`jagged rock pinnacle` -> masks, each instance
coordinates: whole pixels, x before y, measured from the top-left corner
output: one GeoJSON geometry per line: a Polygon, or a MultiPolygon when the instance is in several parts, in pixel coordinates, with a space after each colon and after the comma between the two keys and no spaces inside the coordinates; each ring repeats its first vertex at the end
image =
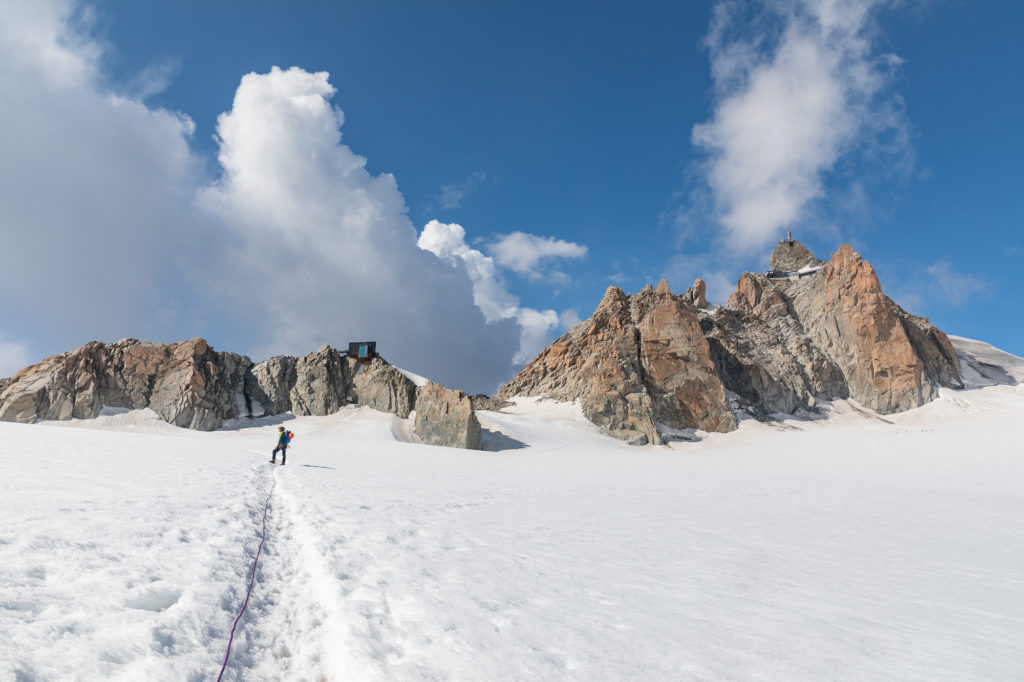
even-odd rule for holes
{"type": "Polygon", "coordinates": [[[771,254],[771,269],[778,272],[795,271],[811,263],[817,263],[813,254],[797,240],[781,240],[771,254]]]}

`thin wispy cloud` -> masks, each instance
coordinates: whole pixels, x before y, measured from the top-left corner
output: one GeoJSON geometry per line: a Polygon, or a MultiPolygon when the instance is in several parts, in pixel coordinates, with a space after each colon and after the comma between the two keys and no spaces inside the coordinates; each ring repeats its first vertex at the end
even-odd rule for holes
{"type": "Polygon", "coordinates": [[[139,101],[144,101],[165,91],[179,74],[181,70],[181,62],[177,59],[165,59],[150,64],[132,78],[126,85],[127,96],[139,101]]]}
{"type": "Polygon", "coordinates": [[[448,185],[443,185],[439,194],[435,199],[435,208],[442,210],[449,210],[461,208],[463,201],[486,181],[487,177],[485,171],[479,170],[472,173],[466,178],[458,182],[448,185]]]}
{"type": "Polygon", "coordinates": [[[991,287],[991,283],[983,278],[973,274],[954,270],[952,262],[948,259],[942,259],[928,266],[925,270],[930,277],[930,291],[940,293],[944,301],[954,306],[960,306],[983,294],[991,287]]]}
{"type": "Polygon", "coordinates": [[[879,259],[876,269],[884,290],[895,302],[908,311],[928,316],[944,313],[948,315],[953,309],[984,303],[989,303],[996,292],[996,284],[982,274],[963,271],[949,258],[942,258],[930,263],[909,259],[879,259]]]}
{"type": "MultiPolygon", "coordinates": [[[[692,143],[706,155],[697,173],[711,196],[708,207],[730,248],[749,253],[764,247],[787,224],[805,217],[808,205],[827,196],[826,179],[841,160],[858,153],[866,160],[886,164],[907,150],[906,124],[900,99],[893,91],[894,74],[902,61],[896,56],[878,51],[871,21],[879,8],[892,4],[883,0],[802,0],[758,1],[724,0],[716,4],[706,42],[713,83],[713,110],[709,120],[693,127],[692,143]]],[[[683,210],[675,219],[681,229],[693,229],[694,216],[683,210]]]]}

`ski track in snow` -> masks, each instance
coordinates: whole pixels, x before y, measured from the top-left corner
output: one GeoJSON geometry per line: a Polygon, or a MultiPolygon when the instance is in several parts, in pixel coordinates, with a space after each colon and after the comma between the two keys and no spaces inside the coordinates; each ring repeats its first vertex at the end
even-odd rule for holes
{"type": "Polygon", "coordinates": [[[1024,678],[1024,537],[1019,524],[1024,502],[1019,420],[1024,412],[1024,386],[999,386],[970,391],[946,391],[931,405],[881,421],[847,401],[829,405],[829,418],[764,425],[746,419],[734,434],[703,434],[700,442],[634,449],[602,436],[570,406],[524,400],[509,412],[480,414],[499,452],[460,451],[397,441],[403,426],[394,417],[363,408],[288,422],[297,437],[284,468],[266,463],[278,422],[205,434],[175,429],[137,413],[66,424],[0,425],[6,474],[0,483],[0,680],[211,680],[220,668],[232,623],[243,602],[271,483],[267,536],[249,608],[240,622],[224,680],[1003,680],[1024,678]]]}

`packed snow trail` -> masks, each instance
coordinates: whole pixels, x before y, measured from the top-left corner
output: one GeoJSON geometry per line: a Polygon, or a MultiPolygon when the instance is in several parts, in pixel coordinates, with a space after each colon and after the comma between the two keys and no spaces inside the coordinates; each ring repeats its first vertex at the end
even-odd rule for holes
{"type": "Polygon", "coordinates": [[[255,582],[258,563],[266,540],[267,530],[267,516],[276,481],[275,479],[268,494],[264,507],[261,528],[261,538],[254,560],[245,599],[238,615],[233,622],[223,663],[216,682],[221,682],[230,658],[231,649],[238,624],[247,609],[255,582]]]}
{"type": "Polygon", "coordinates": [[[254,465],[251,454],[220,439],[166,425],[149,414],[117,427],[132,428],[137,433],[61,426],[4,424],[4,476],[0,483],[4,523],[0,536],[0,653],[0,679],[97,679],[213,680],[222,662],[231,624],[243,600],[252,560],[259,542],[259,523],[268,482],[266,468],[254,465]]]}
{"type": "Polygon", "coordinates": [[[280,420],[207,434],[184,431],[136,415],[59,426],[0,424],[4,478],[0,482],[0,652],[0,678],[32,680],[208,680],[216,678],[259,543],[260,518],[272,475],[277,483],[267,516],[267,536],[248,610],[239,625],[225,680],[618,680],[1023,679],[1024,576],[1024,466],[1019,445],[1024,386],[948,392],[926,407],[881,422],[843,401],[830,406],[828,419],[789,419],[775,426],[743,421],[738,431],[665,447],[632,448],[599,435],[572,406],[523,404],[511,414],[481,413],[494,452],[475,452],[398,442],[403,429],[394,416],[349,407],[334,416],[288,420],[299,439],[284,468],[266,462],[280,420]]]}

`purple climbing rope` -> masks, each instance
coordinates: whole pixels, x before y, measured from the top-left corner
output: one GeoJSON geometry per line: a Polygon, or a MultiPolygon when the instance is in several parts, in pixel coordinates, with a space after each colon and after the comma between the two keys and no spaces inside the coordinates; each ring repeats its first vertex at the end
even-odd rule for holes
{"type": "Polygon", "coordinates": [[[220,682],[223,676],[229,659],[234,636],[238,624],[247,607],[254,586],[257,564],[263,548],[266,538],[266,521],[270,500],[276,485],[276,475],[270,490],[267,496],[263,512],[261,540],[254,560],[250,579],[246,596],[241,609],[232,626],[227,649],[222,667],[216,681],[220,682]]]}

